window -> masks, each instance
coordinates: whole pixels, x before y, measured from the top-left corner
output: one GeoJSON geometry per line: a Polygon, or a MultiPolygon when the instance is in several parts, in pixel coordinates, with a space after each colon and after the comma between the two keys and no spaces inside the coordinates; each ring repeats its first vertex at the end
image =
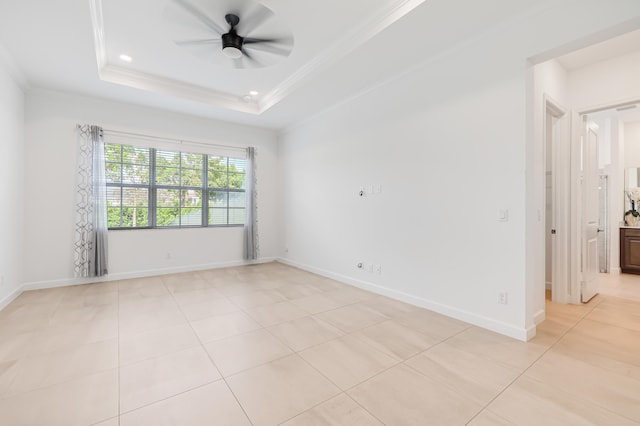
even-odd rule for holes
{"type": "Polygon", "coordinates": [[[110,229],[215,226],[243,225],[245,217],[245,197],[244,182],[246,161],[243,159],[116,144],[105,144],[106,161],[108,224],[110,229]]]}
{"type": "Polygon", "coordinates": [[[115,145],[105,144],[105,161],[107,185],[107,215],[109,228],[127,228],[150,227],[149,215],[150,183],[150,149],[121,145],[115,145]]]}

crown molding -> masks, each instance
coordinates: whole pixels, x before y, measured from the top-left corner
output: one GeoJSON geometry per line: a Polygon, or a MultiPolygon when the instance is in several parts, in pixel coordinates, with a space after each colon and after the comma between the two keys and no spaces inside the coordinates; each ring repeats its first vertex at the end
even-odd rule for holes
{"type": "Polygon", "coordinates": [[[102,8],[102,0],[89,0],[98,72],[100,80],[144,90],[197,101],[228,109],[257,115],[261,114],[280,102],[303,85],[306,80],[335,64],[354,50],[424,2],[426,0],[397,0],[377,14],[368,22],[356,28],[315,57],[277,85],[258,101],[246,101],[238,96],[144,72],[137,71],[126,67],[113,65],[108,62],[102,8]]]}
{"type": "Polygon", "coordinates": [[[90,9],[99,79],[103,81],[131,87],[151,92],[170,95],[176,97],[188,99],[232,110],[258,115],[261,111],[256,101],[246,101],[233,95],[178,81],[160,76],[110,64],[107,57],[106,41],[101,0],[90,0],[90,9]]]}
{"type": "Polygon", "coordinates": [[[102,8],[102,0],[90,0],[89,2],[91,19],[94,39],[95,50],[97,62],[98,70],[102,70],[107,64],[107,58],[105,40],[105,36],[103,19],[102,8]]]}
{"type": "Polygon", "coordinates": [[[26,74],[22,70],[18,64],[8,50],[4,46],[0,44],[0,65],[4,65],[6,70],[23,92],[29,90],[31,87],[29,82],[26,77],[26,74]]]}
{"type": "Polygon", "coordinates": [[[302,85],[305,80],[336,63],[358,47],[379,33],[424,2],[426,0],[399,0],[376,15],[367,23],[351,31],[348,35],[331,46],[302,67],[264,96],[260,105],[262,113],[278,103],[302,85]]]}
{"type": "Polygon", "coordinates": [[[155,75],[146,73],[115,65],[107,64],[99,71],[100,79],[104,81],[131,87],[155,93],[164,94],[172,96],[196,101],[224,108],[257,115],[261,112],[256,102],[242,100],[230,94],[216,91],[199,86],[186,83],[155,75]]]}

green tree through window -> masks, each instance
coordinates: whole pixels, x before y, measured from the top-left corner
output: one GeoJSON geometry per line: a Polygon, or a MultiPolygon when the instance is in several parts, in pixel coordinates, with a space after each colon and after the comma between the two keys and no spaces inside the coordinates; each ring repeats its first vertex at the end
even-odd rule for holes
{"type": "Polygon", "coordinates": [[[105,144],[107,188],[108,223],[110,229],[129,228],[154,228],[196,226],[217,226],[240,225],[244,224],[245,202],[244,181],[247,163],[243,159],[115,144],[105,144]]]}

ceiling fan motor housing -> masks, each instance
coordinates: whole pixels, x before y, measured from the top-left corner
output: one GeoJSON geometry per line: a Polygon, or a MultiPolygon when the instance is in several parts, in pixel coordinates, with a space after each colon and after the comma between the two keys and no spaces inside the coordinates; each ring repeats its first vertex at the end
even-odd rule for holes
{"type": "Polygon", "coordinates": [[[221,35],[223,49],[226,48],[234,48],[240,50],[242,50],[243,41],[242,37],[238,35],[234,29],[225,34],[221,35]]]}

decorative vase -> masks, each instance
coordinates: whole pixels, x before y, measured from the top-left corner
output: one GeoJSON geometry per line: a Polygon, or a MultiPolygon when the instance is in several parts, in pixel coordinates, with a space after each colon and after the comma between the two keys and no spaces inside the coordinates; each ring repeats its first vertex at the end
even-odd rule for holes
{"type": "Polygon", "coordinates": [[[628,226],[637,226],[640,222],[640,216],[637,216],[633,214],[635,212],[631,211],[628,211],[625,215],[625,224],[628,226]]]}

